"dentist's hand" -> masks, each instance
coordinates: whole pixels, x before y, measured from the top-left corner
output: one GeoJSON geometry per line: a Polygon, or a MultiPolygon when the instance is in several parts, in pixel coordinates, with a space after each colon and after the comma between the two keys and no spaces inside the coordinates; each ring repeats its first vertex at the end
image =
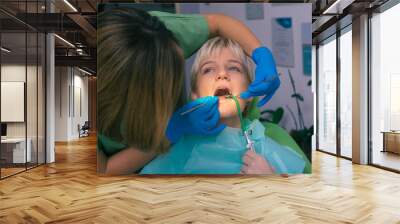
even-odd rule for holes
{"type": "Polygon", "coordinates": [[[266,104],[271,98],[279,87],[280,86],[280,82],[275,63],[273,56],[271,52],[268,48],[264,47],[259,47],[254,50],[252,54],[252,58],[256,64],[255,77],[254,81],[249,86],[247,91],[241,93],[240,98],[247,99],[251,97],[260,96],[266,96],[258,102],[257,106],[260,107],[266,104]]]}
{"type": "Polygon", "coordinates": [[[221,124],[218,125],[220,118],[220,114],[218,108],[218,97],[212,96],[207,96],[209,97],[200,98],[185,105],[179,109],[174,113],[169,121],[166,131],[166,136],[172,144],[176,143],[183,135],[188,134],[215,135],[222,131],[227,125],[221,124]],[[198,106],[201,104],[205,104],[200,107],[196,109],[194,107],[198,106]],[[194,111],[187,112],[192,109],[194,111]]]}

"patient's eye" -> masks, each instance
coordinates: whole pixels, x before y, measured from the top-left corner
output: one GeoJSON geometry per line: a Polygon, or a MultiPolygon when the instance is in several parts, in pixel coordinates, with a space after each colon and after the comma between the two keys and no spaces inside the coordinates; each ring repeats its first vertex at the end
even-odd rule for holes
{"type": "Polygon", "coordinates": [[[202,70],[202,74],[210,74],[214,72],[215,70],[215,68],[211,67],[207,67],[202,70]]]}
{"type": "Polygon", "coordinates": [[[228,69],[229,71],[240,72],[241,72],[241,68],[237,66],[229,66],[228,69]]]}

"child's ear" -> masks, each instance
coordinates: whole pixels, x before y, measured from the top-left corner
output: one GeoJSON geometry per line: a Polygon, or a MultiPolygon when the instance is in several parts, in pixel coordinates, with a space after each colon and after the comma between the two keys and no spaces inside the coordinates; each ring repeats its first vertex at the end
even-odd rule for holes
{"type": "Polygon", "coordinates": [[[194,100],[200,97],[198,95],[197,93],[192,91],[191,94],[191,100],[194,100]]]}

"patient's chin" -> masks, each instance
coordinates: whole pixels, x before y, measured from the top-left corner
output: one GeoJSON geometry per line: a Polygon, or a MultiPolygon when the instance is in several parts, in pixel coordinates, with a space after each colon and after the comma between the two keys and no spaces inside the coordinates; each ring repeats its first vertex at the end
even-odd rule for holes
{"type": "MultiPolygon", "coordinates": [[[[218,109],[220,113],[220,117],[223,118],[227,118],[234,117],[238,116],[237,111],[236,103],[232,100],[231,99],[228,99],[224,100],[220,100],[219,104],[218,109]]],[[[242,109],[243,107],[242,102],[240,102],[241,106],[242,109]]]]}

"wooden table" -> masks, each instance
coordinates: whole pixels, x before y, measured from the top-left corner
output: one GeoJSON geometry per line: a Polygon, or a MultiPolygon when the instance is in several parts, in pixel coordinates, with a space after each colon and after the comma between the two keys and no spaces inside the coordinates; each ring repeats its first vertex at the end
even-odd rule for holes
{"type": "Polygon", "coordinates": [[[400,154],[400,131],[384,131],[380,133],[383,133],[383,151],[381,152],[390,152],[398,154],[400,154]]]}

